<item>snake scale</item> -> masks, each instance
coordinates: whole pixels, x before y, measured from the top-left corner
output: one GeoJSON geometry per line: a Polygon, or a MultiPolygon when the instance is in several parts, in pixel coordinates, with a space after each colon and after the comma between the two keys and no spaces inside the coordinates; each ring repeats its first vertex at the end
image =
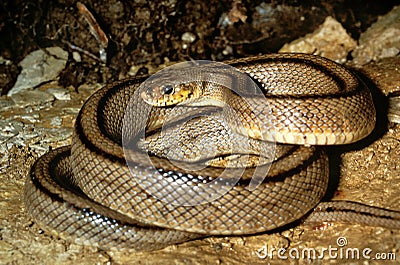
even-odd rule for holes
{"type": "MultiPolygon", "coordinates": [[[[278,142],[273,163],[267,163],[258,167],[269,169],[267,177],[254,190],[247,189],[249,178],[254,170],[251,166],[242,169],[243,177],[229,190],[221,196],[210,201],[190,206],[173,203],[165,203],[147,192],[131,175],[141,175],[151,188],[167,190],[171,197],[178,198],[189,195],[178,190],[171,190],[158,183],[166,180],[194,186],[199,189],[198,195],[202,195],[202,183],[212,183],[218,175],[225,174],[224,182],[237,173],[236,168],[227,170],[220,167],[206,166],[194,172],[186,172],[163,156],[165,150],[169,150],[168,141],[164,141],[161,150],[147,151],[139,148],[132,151],[127,163],[122,145],[124,119],[128,119],[133,124],[128,126],[129,140],[135,140],[141,126],[156,133],[141,145],[150,148],[159,137],[157,131],[171,113],[171,107],[157,107],[144,103],[144,98],[133,94],[148,77],[139,77],[110,84],[96,92],[87,100],[77,117],[71,145],[53,150],[42,156],[34,165],[26,181],[25,194],[26,209],[32,218],[42,226],[75,243],[113,250],[132,249],[140,251],[160,249],[166,246],[210,235],[238,235],[265,232],[296,221],[308,215],[307,220],[312,222],[331,221],[348,221],[399,229],[400,225],[400,213],[347,201],[320,202],[326,191],[329,177],[328,159],[323,148],[314,145],[343,144],[354,142],[368,135],[375,127],[375,110],[370,92],[349,70],[327,59],[312,55],[298,54],[271,54],[229,61],[230,65],[254,79],[262,88],[271,110],[272,124],[278,131],[271,140],[278,142]],[[124,114],[130,106],[143,105],[130,117],[124,114]],[[146,110],[150,113],[148,120],[142,117],[146,110]]],[[[181,144],[194,135],[200,139],[209,135],[215,139],[209,140],[214,146],[233,133],[229,128],[211,128],[211,120],[195,119],[181,135],[181,144]],[[207,134],[202,131],[210,129],[213,133],[207,134]],[[222,133],[224,137],[218,137],[217,132],[222,133]]],[[[251,146],[264,144],[258,139],[250,139],[251,146]]],[[[257,108],[263,108],[261,103],[250,101],[257,108]]],[[[193,107],[198,112],[202,107],[193,107]]],[[[263,132],[253,133],[257,137],[263,132]]]]}

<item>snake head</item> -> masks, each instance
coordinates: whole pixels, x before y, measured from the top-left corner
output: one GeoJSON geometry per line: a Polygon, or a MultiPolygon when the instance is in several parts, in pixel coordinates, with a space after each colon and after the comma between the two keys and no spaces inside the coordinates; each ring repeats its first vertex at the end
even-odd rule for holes
{"type": "Polygon", "coordinates": [[[173,106],[183,102],[188,101],[198,96],[198,85],[193,82],[188,83],[172,84],[167,84],[150,86],[141,92],[141,96],[144,101],[150,105],[160,107],[173,106]]]}

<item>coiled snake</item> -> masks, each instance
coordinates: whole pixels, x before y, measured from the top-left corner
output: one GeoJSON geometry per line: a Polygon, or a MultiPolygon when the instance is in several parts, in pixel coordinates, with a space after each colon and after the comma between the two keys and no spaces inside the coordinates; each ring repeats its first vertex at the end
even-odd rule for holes
{"type": "MultiPolygon", "coordinates": [[[[244,108],[242,103],[231,103],[234,109],[242,113],[240,120],[244,125],[241,132],[250,136],[248,150],[251,155],[257,157],[251,150],[263,150],[266,140],[280,142],[276,147],[273,164],[268,160],[260,163],[257,170],[265,168],[268,175],[253,189],[247,189],[255,167],[252,163],[244,165],[233,155],[222,150],[222,155],[241,165],[242,176],[232,188],[212,200],[203,197],[203,184],[213,183],[215,189],[227,182],[238,172],[236,167],[223,168],[226,159],[216,159],[193,173],[185,171],[172,161],[186,156],[188,160],[192,159],[188,151],[196,152],[193,142],[197,138],[205,146],[223,146],[224,139],[237,134],[227,126],[214,127],[214,121],[208,119],[206,114],[215,111],[215,106],[210,106],[204,112],[197,102],[190,106],[192,111],[200,111],[201,117],[187,121],[183,131],[173,134],[173,124],[163,131],[182,139],[178,142],[160,139],[160,128],[172,113],[173,107],[153,107],[159,103],[158,99],[165,100],[169,95],[194,94],[190,89],[175,89],[168,85],[151,89],[138,95],[134,93],[147,78],[136,78],[111,84],[94,93],[84,105],[77,118],[71,146],[56,149],[42,156],[33,166],[25,188],[25,202],[27,210],[36,222],[79,244],[96,246],[102,249],[120,249],[151,250],[209,235],[229,235],[250,234],[268,231],[298,220],[314,209],[307,219],[314,221],[351,221],[400,229],[400,213],[351,202],[320,202],[327,188],[329,170],[327,157],[323,149],[314,145],[343,144],[354,142],[368,135],[375,126],[375,110],[370,92],[353,74],[343,67],[329,60],[316,56],[301,54],[272,54],[230,61],[230,65],[252,77],[263,89],[265,101],[248,100],[246,104],[263,115],[265,105],[270,105],[268,120],[261,115],[255,117],[277,129],[273,136],[264,134],[262,126],[248,126],[255,119],[244,108]],[[159,183],[174,182],[193,187],[204,201],[190,206],[172,202],[191,195],[178,189],[171,189],[159,183]],[[165,196],[171,197],[170,204],[152,195],[142,184],[157,191],[165,191],[165,196]],[[142,127],[152,134],[143,141],[135,143],[142,127]],[[126,151],[122,146],[125,137],[138,148],[126,151]],[[223,182],[214,182],[223,173],[223,182]],[[129,110],[139,105],[134,112],[129,110]],[[127,118],[130,123],[125,127],[127,118]],[[142,183],[134,176],[139,176],[142,183]]],[[[202,91],[213,91],[211,82],[190,84],[204,87],[202,91]]],[[[192,161],[182,163],[189,168],[192,161]]],[[[228,101],[233,97],[221,97],[228,101]]],[[[240,136],[234,136],[240,141],[240,136]]]]}

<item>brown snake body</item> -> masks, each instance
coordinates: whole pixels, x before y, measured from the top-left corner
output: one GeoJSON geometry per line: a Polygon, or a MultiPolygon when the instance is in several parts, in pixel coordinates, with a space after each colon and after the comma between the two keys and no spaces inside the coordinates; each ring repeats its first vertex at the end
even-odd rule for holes
{"type": "MultiPolygon", "coordinates": [[[[108,85],[91,96],[78,115],[71,147],[65,147],[51,151],[36,162],[26,183],[25,200],[27,210],[37,223],[56,231],[60,236],[71,238],[75,243],[97,246],[102,249],[117,249],[154,250],[173,244],[208,235],[227,235],[250,234],[268,231],[296,221],[315,208],[307,220],[316,221],[346,221],[400,228],[400,213],[349,202],[320,202],[327,188],[329,171],[327,157],[323,149],[308,145],[342,144],[357,141],[370,133],[375,123],[375,111],[369,91],[356,77],[343,67],[321,57],[299,54],[275,54],[236,60],[229,63],[249,75],[263,86],[271,108],[274,125],[280,133],[272,140],[297,145],[277,145],[276,160],[269,169],[267,178],[253,191],[246,190],[249,180],[245,177],[251,174],[252,168],[245,168],[243,177],[232,189],[213,201],[189,207],[175,204],[166,204],[147,193],[132,176],[126,164],[122,142],[122,136],[124,115],[131,104],[139,104],[142,98],[131,96],[145,78],[138,78],[108,85]]],[[[191,185],[210,182],[223,172],[222,168],[206,167],[193,173],[183,172],[167,159],[153,155],[147,163],[148,153],[139,151],[133,151],[129,159],[137,175],[144,176],[149,185],[161,190],[168,189],[159,184],[159,180],[185,181],[191,185]]],[[[142,118],[145,110],[141,108],[133,117],[128,117],[132,123],[129,133],[133,139],[137,132],[137,124],[144,125],[149,130],[168,117],[171,108],[159,108],[146,105],[151,109],[149,121],[142,118]]],[[[171,197],[189,196],[177,190],[170,190],[171,197]]],[[[235,169],[229,169],[226,174],[227,179],[236,173],[235,169]]],[[[230,135],[230,130],[221,128],[221,132],[230,135]]],[[[198,193],[202,194],[201,185],[198,193]]]]}

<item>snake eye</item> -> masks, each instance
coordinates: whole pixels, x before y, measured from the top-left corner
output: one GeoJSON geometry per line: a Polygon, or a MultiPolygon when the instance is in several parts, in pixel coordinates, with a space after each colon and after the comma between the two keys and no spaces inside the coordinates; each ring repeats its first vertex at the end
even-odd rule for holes
{"type": "Polygon", "coordinates": [[[164,86],[163,90],[164,94],[168,94],[167,95],[171,94],[174,90],[173,86],[171,85],[168,85],[164,86]]]}

